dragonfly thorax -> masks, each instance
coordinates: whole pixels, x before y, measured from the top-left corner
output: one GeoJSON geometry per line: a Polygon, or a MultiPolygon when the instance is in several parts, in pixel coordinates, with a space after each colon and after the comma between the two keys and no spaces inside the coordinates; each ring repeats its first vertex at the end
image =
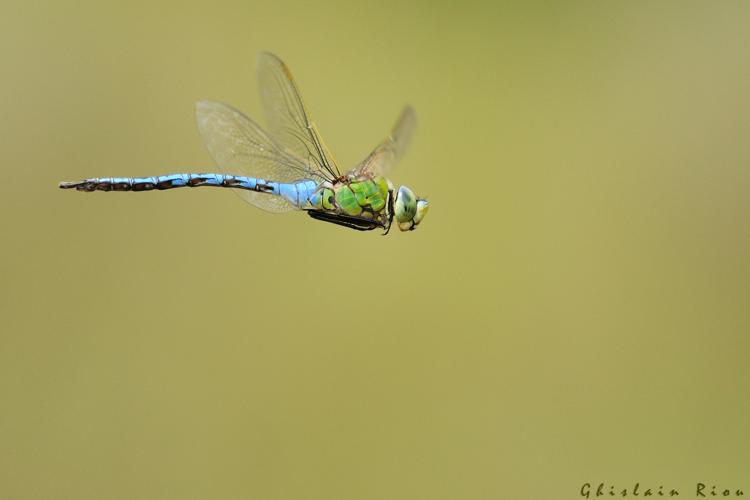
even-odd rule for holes
{"type": "Polygon", "coordinates": [[[387,229],[390,225],[391,215],[391,203],[393,188],[389,181],[381,176],[367,177],[363,176],[357,178],[343,177],[333,182],[322,182],[308,200],[313,211],[326,217],[316,217],[335,223],[337,217],[355,224],[360,220],[363,227],[369,226],[387,229]]]}

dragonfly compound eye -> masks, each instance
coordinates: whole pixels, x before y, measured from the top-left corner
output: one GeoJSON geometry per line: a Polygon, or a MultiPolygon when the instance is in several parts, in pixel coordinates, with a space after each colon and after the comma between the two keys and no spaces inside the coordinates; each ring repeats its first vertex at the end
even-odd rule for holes
{"type": "Polygon", "coordinates": [[[417,200],[415,194],[407,186],[401,186],[397,193],[395,204],[395,217],[398,223],[402,223],[411,222],[417,211],[417,200]]]}
{"type": "Polygon", "coordinates": [[[400,230],[406,231],[415,229],[425,216],[429,207],[427,200],[417,198],[413,192],[407,187],[401,186],[398,191],[395,202],[394,211],[396,221],[400,230]]]}

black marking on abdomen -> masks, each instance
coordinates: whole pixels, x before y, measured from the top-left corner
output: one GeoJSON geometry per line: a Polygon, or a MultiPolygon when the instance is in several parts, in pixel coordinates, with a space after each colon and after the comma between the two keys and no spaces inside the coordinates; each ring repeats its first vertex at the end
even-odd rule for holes
{"type": "Polygon", "coordinates": [[[157,186],[156,184],[149,182],[145,182],[147,183],[133,183],[132,186],[132,191],[141,191],[152,190],[158,187],[157,186]]]}
{"type": "Polygon", "coordinates": [[[197,187],[208,183],[209,178],[192,176],[188,179],[187,183],[187,187],[197,187]]]}
{"type": "Polygon", "coordinates": [[[164,190],[179,187],[183,187],[180,185],[176,185],[174,184],[175,180],[174,179],[170,179],[170,180],[163,181],[156,184],[152,189],[164,190]]]}
{"type": "Polygon", "coordinates": [[[225,178],[223,181],[222,185],[226,187],[231,187],[229,188],[241,186],[241,181],[238,180],[234,178],[225,178]]]}

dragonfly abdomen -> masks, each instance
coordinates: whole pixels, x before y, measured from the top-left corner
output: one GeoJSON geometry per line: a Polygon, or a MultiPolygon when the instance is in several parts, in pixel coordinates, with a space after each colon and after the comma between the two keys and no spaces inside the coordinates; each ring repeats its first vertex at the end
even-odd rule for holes
{"type": "Polygon", "coordinates": [[[205,186],[241,189],[281,196],[300,208],[305,205],[316,186],[315,182],[308,180],[304,180],[293,183],[280,183],[251,177],[209,173],[184,173],[140,178],[92,178],[74,182],[61,182],[59,187],[63,189],[75,189],[88,192],[99,191],[139,191],[162,190],[185,187],[200,187],[205,186]]]}
{"type": "Polygon", "coordinates": [[[92,178],[76,182],[60,182],[60,188],[67,189],[74,188],[80,191],[137,191],[162,190],[183,187],[196,187],[205,186],[226,187],[255,190],[273,191],[275,187],[264,181],[260,183],[255,179],[245,177],[217,174],[172,174],[168,175],[138,178],[92,178]]]}

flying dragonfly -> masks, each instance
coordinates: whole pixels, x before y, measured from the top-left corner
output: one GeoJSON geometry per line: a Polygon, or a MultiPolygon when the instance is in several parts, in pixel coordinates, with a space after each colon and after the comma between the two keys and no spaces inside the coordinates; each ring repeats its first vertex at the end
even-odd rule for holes
{"type": "Polygon", "coordinates": [[[403,155],[416,128],[416,113],[410,105],[404,108],[388,136],[360,164],[343,174],[323,140],[302,99],[299,89],[288,68],[276,55],[262,52],[258,60],[257,74],[262,101],[267,120],[268,132],[242,113],[228,105],[213,101],[201,101],[195,106],[198,128],[209,152],[222,173],[182,173],[147,177],[125,178],[91,178],[76,182],[60,182],[59,188],[90,192],[97,191],[144,191],[206,186],[232,188],[249,203],[267,211],[277,213],[300,210],[315,219],[362,231],[381,228],[387,235],[394,220],[401,231],[413,231],[427,214],[429,207],[427,200],[416,196],[408,187],[402,186],[395,190],[391,181],[385,177],[403,155]]]}

